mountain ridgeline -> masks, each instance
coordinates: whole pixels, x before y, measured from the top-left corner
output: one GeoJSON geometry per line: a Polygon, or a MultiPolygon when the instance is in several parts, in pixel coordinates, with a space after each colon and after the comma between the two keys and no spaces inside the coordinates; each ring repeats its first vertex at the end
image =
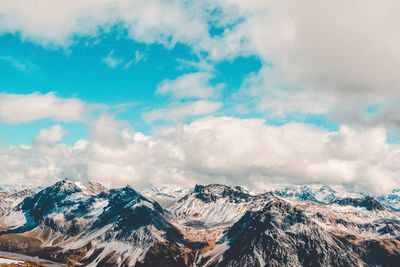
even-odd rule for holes
{"type": "Polygon", "coordinates": [[[0,250],[40,257],[72,266],[294,266],[400,266],[400,191],[394,190],[391,194],[377,197],[335,190],[326,186],[300,186],[286,187],[260,194],[252,194],[243,188],[218,184],[206,185],[197,185],[192,189],[154,189],[141,194],[129,186],[113,189],[108,189],[97,183],[63,180],[36,192],[28,190],[0,193],[0,250]]]}

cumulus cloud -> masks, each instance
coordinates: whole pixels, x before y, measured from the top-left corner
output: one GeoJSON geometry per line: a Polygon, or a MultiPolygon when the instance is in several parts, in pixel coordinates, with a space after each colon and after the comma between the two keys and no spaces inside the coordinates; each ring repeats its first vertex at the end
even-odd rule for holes
{"type": "Polygon", "coordinates": [[[192,73],[185,74],[173,80],[164,80],[157,88],[156,94],[161,95],[170,95],[175,98],[181,99],[186,98],[208,98],[213,97],[219,94],[220,89],[224,86],[220,84],[214,87],[209,84],[209,82],[212,77],[211,73],[201,72],[196,72],[192,73]]]}
{"type": "Polygon", "coordinates": [[[35,139],[35,142],[39,144],[50,144],[56,142],[61,141],[64,136],[66,132],[65,131],[61,126],[57,124],[49,128],[45,128],[41,130],[35,139]]]}
{"type": "Polygon", "coordinates": [[[71,45],[75,36],[94,36],[101,30],[106,30],[114,25],[120,25],[127,30],[129,36],[143,42],[158,42],[168,44],[173,44],[177,42],[192,43],[208,33],[206,24],[198,18],[191,16],[188,10],[191,6],[179,1],[150,1],[136,0],[132,1],[118,0],[84,0],[74,1],[62,0],[57,2],[49,0],[41,0],[31,3],[21,0],[8,2],[1,1],[0,6],[0,32],[12,32],[19,33],[25,38],[44,45],[61,46],[65,47],[71,45]],[[52,10],[42,14],[36,11],[39,10],[52,10]]]}
{"type": "Polygon", "coordinates": [[[219,182],[246,185],[259,189],[266,188],[274,183],[320,183],[344,186],[351,189],[376,193],[383,193],[400,186],[399,170],[400,146],[387,143],[385,130],[381,128],[354,128],[343,126],[337,131],[329,132],[303,124],[293,123],[281,126],[272,126],[259,119],[239,119],[231,117],[208,117],[197,120],[189,124],[159,128],[150,136],[135,131],[127,124],[107,115],[103,115],[92,126],[91,137],[87,140],[81,140],[71,146],[56,143],[52,146],[41,146],[37,145],[5,147],[0,147],[0,175],[5,178],[4,182],[48,183],[57,177],[69,177],[79,180],[94,180],[113,186],[130,184],[142,189],[150,184],[161,185],[168,183],[188,186],[197,183],[213,183],[217,178],[219,182]]]}
{"type": "Polygon", "coordinates": [[[177,100],[191,100],[189,101],[173,102],[168,104],[166,107],[152,110],[143,114],[143,119],[149,123],[156,121],[176,122],[186,118],[193,118],[213,114],[221,108],[223,104],[212,99],[217,98],[224,86],[223,84],[211,85],[210,80],[214,76],[209,72],[192,72],[179,76],[173,80],[164,80],[157,86],[156,95],[160,96],[165,95],[170,96],[177,100]]]}
{"type": "Polygon", "coordinates": [[[357,0],[350,2],[342,0],[329,3],[316,2],[308,0],[306,4],[275,0],[269,1],[205,1],[197,4],[185,1],[147,1],[101,0],[61,1],[41,0],[29,5],[22,0],[1,2],[0,11],[1,25],[0,32],[20,32],[25,38],[44,43],[62,44],[77,35],[87,36],[94,35],[101,29],[105,29],[118,24],[128,30],[129,37],[144,42],[176,43],[181,42],[199,50],[207,51],[211,57],[224,58],[229,54],[234,57],[243,54],[255,54],[274,64],[288,80],[338,89],[345,91],[379,91],[383,89],[396,93],[400,81],[396,71],[400,63],[398,46],[400,41],[399,35],[397,10],[400,4],[393,0],[386,0],[378,2],[357,0]],[[210,25],[224,29],[221,35],[213,37],[208,33],[210,25]],[[36,12],[40,6],[53,11],[42,15],[36,12]]]}
{"type": "Polygon", "coordinates": [[[43,94],[39,93],[23,94],[14,94],[0,93],[0,122],[10,124],[23,123],[43,119],[51,119],[57,121],[79,121],[84,119],[87,111],[87,107],[85,103],[78,99],[72,98],[63,98],[59,97],[54,93],[49,93],[43,94]]]}
{"type": "MultiPolygon", "coordinates": [[[[264,71],[257,73],[263,83],[246,96],[252,97],[261,111],[278,108],[279,113],[294,112],[327,114],[344,124],[399,126],[398,120],[389,114],[400,111],[390,100],[396,103],[400,101],[399,87],[400,79],[397,73],[400,63],[398,16],[399,2],[392,0],[377,1],[367,0],[323,2],[310,1],[294,3],[288,0],[254,1],[225,0],[211,1],[153,1],[99,0],[63,1],[40,0],[31,5],[22,0],[0,2],[0,32],[20,33],[22,37],[44,45],[67,46],[72,45],[76,36],[94,36],[107,31],[115,25],[124,29],[128,38],[147,43],[161,43],[169,47],[177,43],[185,44],[211,62],[234,58],[239,56],[256,55],[262,60],[264,71]],[[363,111],[373,104],[381,106],[376,117],[367,117],[363,111]],[[42,15],[37,12],[39,8],[53,11],[42,15]],[[211,34],[211,28],[221,29],[220,34],[211,34]]],[[[109,57],[107,61],[111,67],[119,65],[117,58],[109,57]]],[[[166,90],[178,96],[187,90],[166,90]]],[[[136,56],[124,65],[128,67],[140,58],[136,56]]]]}
{"type": "Polygon", "coordinates": [[[393,70],[400,64],[400,53],[397,48],[400,41],[399,34],[399,29],[395,26],[399,19],[395,11],[399,6],[397,1],[387,0],[378,3],[373,1],[337,1],[329,3],[310,1],[303,3],[293,3],[289,1],[274,1],[254,1],[219,1],[228,16],[240,16],[244,19],[233,30],[247,39],[247,49],[252,49],[263,58],[270,61],[282,70],[282,75],[291,76],[286,78],[305,83],[327,87],[334,87],[338,90],[379,90],[383,88],[396,91],[400,81],[393,70]]]}
{"type": "Polygon", "coordinates": [[[263,120],[253,119],[238,119],[226,117],[200,119],[178,130],[174,130],[168,133],[168,140],[175,140],[176,144],[184,151],[185,159],[185,168],[203,176],[205,180],[212,181],[217,177],[222,180],[237,184],[262,185],[268,185],[272,183],[316,183],[339,184],[358,189],[378,192],[386,191],[394,186],[398,186],[399,180],[393,169],[396,158],[400,151],[398,146],[386,144],[386,131],[380,128],[360,129],[352,129],[348,127],[343,127],[337,132],[327,132],[302,124],[294,123],[281,126],[269,126],[263,120]],[[377,174],[378,169],[383,173],[377,174]]]}
{"type": "Polygon", "coordinates": [[[285,86],[278,80],[273,78],[273,71],[268,68],[263,68],[259,72],[250,74],[244,81],[238,91],[231,96],[231,100],[235,102],[238,105],[243,105],[245,108],[244,112],[260,111],[260,110],[273,117],[277,116],[282,117],[292,116],[294,114],[304,115],[309,114],[324,115],[330,112],[333,107],[338,104],[335,97],[316,93],[312,90],[309,90],[295,86],[285,86]]]}
{"type": "Polygon", "coordinates": [[[330,115],[342,123],[365,125],[383,125],[392,126],[399,123],[388,114],[396,108],[388,99],[398,103],[400,96],[399,92],[400,80],[395,70],[400,66],[399,29],[395,26],[400,22],[395,10],[400,7],[398,1],[388,0],[378,2],[372,1],[336,1],[328,3],[312,1],[311,2],[274,1],[217,1],[223,13],[222,19],[240,17],[244,19],[224,33],[240,37],[244,39],[236,50],[235,54],[255,53],[265,62],[263,71],[257,73],[262,83],[258,85],[258,93],[254,96],[258,105],[263,110],[276,107],[284,112],[322,113],[330,115]],[[376,119],[367,117],[363,111],[373,104],[381,106],[376,119]],[[271,93],[271,83],[275,87],[271,93]]]}

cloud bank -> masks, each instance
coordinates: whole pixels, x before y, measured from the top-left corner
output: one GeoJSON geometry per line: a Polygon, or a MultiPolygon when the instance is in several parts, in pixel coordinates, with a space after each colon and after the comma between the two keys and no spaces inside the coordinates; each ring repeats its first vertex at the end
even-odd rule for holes
{"type": "Polygon", "coordinates": [[[189,186],[195,183],[211,183],[215,181],[249,186],[259,190],[275,183],[319,183],[341,185],[351,189],[379,193],[387,192],[399,186],[400,146],[387,143],[386,131],[382,128],[361,128],[357,129],[344,126],[337,131],[329,132],[308,125],[293,123],[280,126],[272,126],[259,119],[241,119],[230,117],[205,117],[183,125],[157,128],[150,137],[130,128],[128,124],[109,115],[103,115],[91,125],[91,137],[87,140],[81,140],[70,146],[53,142],[62,139],[61,129],[57,126],[41,131],[36,139],[41,141],[28,146],[0,147],[0,176],[5,178],[3,182],[16,183],[48,183],[59,177],[71,177],[78,180],[95,180],[111,186],[131,184],[139,188],[151,185],[163,185],[167,183],[189,186]]]}

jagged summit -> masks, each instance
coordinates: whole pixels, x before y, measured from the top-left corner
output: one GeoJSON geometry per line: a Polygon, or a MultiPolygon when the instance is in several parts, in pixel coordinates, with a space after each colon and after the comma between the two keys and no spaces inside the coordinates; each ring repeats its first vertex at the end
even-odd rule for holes
{"type": "MultiPolygon", "coordinates": [[[[208,266],[212,266],[216,265],[221,266],[352,266],[356,264],[357,260],[357,255],[351,251],[342,255],[341,248],[345,246],[340,240],[326,232],[324,228],[320,226],[307,216],[304,211],[293,206],[282,200],[275,199],[265,204],[260,210],[252,211],[247,211],[220,239],[217,246],[209,254],[213,257],[204,257],[203,261],[208,266]]],[[[351,244],[345,244],[350,248],[351,244]]]]}
{"type": "Polygon", "coordinates": [[[335,198],[335,192],[331,188],[326,186],[318,188],[312,188],[308,186],[292,187],[287,187],[273,191],[273,192],[279,196],[287,198],[292,198],[301,201],[313,201],[318,202],[316,201],[323,203],[328,202],[335,198]]]}
{"type": "Polygon", "coordinates": [[[30,189],[23,189],[20,191],[15,191],[17,192],[11,191],[14,193],[6,192],[0,192],[0,216],[4,215],[10,210],[16,206],[27,197],[33,195],[34,193],[35,192],[30,189]]]}
{"type": "Polygon", "coordinates": [[[143,191],[142,193],[145,197],[156,200],[157,202],[165,208],[168,208],[172,206],[180,199],[186,195],[194,189],[179,186],[165,185],[160,187],[152,186],[148,189],[143,191]]]}
{"type": "MultiPolygon", "coordinates": [[[[35,193],[24,191],[19,192],[20,202],[5,212],[1,219],[4,225],[0,237],[0,249],[39,256],[75,266],[224,266],[376,266],[396,266],[400,259],[400,214],[384,207],[389,200],[395,205],[397,190],[384,199],[349,193],[325,186],[292,186],[258,194],[252,194],[242,187],[219,184],[197,185],[189,191],[177,187],[158,189],[142,194],[131,186],[108,189],[99,184],[91,182],[79,182],[63,179],[35,193]],[[169,199],[171,205],[166,208],[158,203],[157,199],[169,199]]],[[[11,193],[0,193],[0,203],[6,203],[11,193]]]]}
{"type": "Polygon", "coordinates": [[[205,225],[212,226],[229,224],[239,219],[247,210],[254,209],[259,209],[261,205],[270,200],[268,199],[275,196],[271,193],[267,193],[258,195],[250,195],[247,190],[239,186],[233,186],[218,184],[211,184],[209,185],[196,185],[192,192],[191,192],[181,199],[171,208],[172,212],[186,224],[191,225],[205,225]]]}
{"type": "Polygon", "coordinates": [[[95,182],[91,182],[89,181],[87,182],[73,181],[65,178],[48,187],[46,188],[53,188],[59,190],[75,192],[81,192],[85,194],[95,195],[107,189],[106,187],[99,183],[95,182]]]}
{"type": "Polygon", "coordinates": [[[346,206],[360,207],[369,210],[384,210],[385,206],[390,209],[395,210],[396,203],[400,203],[400,198],[396,194],[396,190],[387,196],[383,196],[373,197],[362,194],[361,193],[349,192],[343,190],[339,191],[325,185],[310,185],[308,186],[293,186],[280,188],[273,191],[274,194],[288,200],[297,201],[305,201],[323,204],[336,204],[346,206]]]}
{"type": "Polygon", "coordinates": [[[394,189],[390,194],[386,195],[378,196],[377,199],[385,206],[394,211],[400,212],[400,189],[394,189]]]}
{"type": "Polygon", "coordinates": [[[245,201],[252,196],[243,188],[239,186],[232,186],[217,184],[202,185],[196,184],[191,194],[195,197],[205,202],[210,202],[215,201],[220,198],[227,198],[231,201],[245,201]]]}
{"type": "Polygon", "coordinates": [[[346,206],[361,207],[371,211],[372,210],[385,210],[385,208],[378,200],[373,197],[367,196],[359,198],[352,198],[348,197],[335,200],[333,203],[340,205],[346,206]]]}
{"type": "Polygon", "coordinates": [[[276,195],[289,199],[297,201],[310,201],[320,203],[330,203],[340,198],[349,196],[354,197],[358,197],[363,195],[354,193],[336,190],[329,186],[325,185],[318,185],[314,184],[312,185],[288,186],[283,187],[277,189],[273,191],[276,195]]]}

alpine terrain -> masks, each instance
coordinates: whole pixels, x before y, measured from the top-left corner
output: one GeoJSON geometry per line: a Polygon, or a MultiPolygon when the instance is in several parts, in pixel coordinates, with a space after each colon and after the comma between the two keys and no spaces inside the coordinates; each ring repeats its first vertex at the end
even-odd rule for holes
{"type": "MultiPolygon", "coordinates": [[[[400,266],[400,190],[394,190],[391,194],[374,197],[318,185],[281,187],[271,191],[255,194],[241,187],[217,184],[197,185],[191,189],[162,187],[140,193],[130,186],[109,189],[97,183],[63,180],[43,189],[12,189],[4,187],[0,195],[0,250],[43,259],[71,266],[267,266],[400,266]]],[[[3,259],[1,266],[15,266],[16,259],[3,259]]]]}

